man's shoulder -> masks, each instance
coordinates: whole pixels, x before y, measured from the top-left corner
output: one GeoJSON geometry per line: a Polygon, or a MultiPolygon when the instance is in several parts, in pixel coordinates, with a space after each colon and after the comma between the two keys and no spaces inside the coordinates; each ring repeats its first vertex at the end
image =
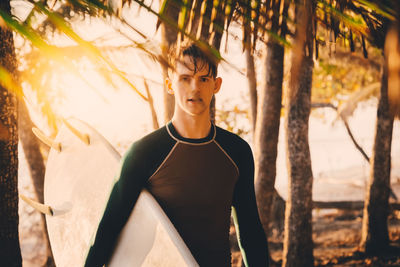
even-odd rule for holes
{"type": "Polygon", "coordinates": [[[149,145],[153,143],[154,142],[161,142],[169,138],[169,135],[166,129],[166,126],[164,126],[151,132],[141,138],[134,143],[136,143],[145,145],[149,145]]]}
{"type": "Polygon", "coordinates": [[[246,141],[236,134],[222,128],[218,126],[216,126],[216,133],[217,131],[216,137],[216,141],[221,144],[231,146],[238,147],[238,149],[250,149],[249,145],[246,141]]]}
{"type": "Polygon", "coordinates": [[[219,127],[216,127],[217,134],[216,135],[215,140],[236,164],[240,168],[242,164],[253,160],[252,151],[250,145],[246,141],[236,134],[233,133],[219,127]]]}
{"type": "Polygon", "coordinates": [[[163,149],[167,149],[174,144],[174,140],[170,137],[166,129],[166,125],[156,130],[135,141],[131,146],[128,151],[128,153],[132,153],[144,155],[157,153],[163,149]]]}
{"type": "Polygon", "coordinates": [[[216,126],[217,132],[215,140],[227,154],[235,163],[238,168],[240,174],[244,169],[244,173],[248,173],[247,172],[248,167],[253,165],[253,160],[252,151],[248,143],[243,139],[239,136],[233,133],[216,126]]]}

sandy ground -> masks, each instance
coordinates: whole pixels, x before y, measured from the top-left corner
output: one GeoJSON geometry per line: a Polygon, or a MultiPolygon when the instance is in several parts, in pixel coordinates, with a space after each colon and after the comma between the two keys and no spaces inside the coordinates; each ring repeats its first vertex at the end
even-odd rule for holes
{"type": "MultiPolygon", "coordinates": [[[[389,229],[390,233],[391,247],[385,254],[378,257],[367,257],[357,251],[361,236],[362,211],[349,211],[323,210],[318,213],[314,213],[313,220],[314,260],[314,266],[339,266],[343,267],[354,266],[374,266],[378,267],[391,266],[400,266],[400,211],[394,212],[389,216],[389,229]]],[[[282,235],[269,236],[269,241],[271,256],[273,260],[273,266],[281,266],[282,262],[283,239],[282,235]]],[[[232,241],[232,262],[232,266],[241,267],[241,256],[236,244],[232,241]]],[[[234,233],[231,233],[232,238],[234,233]]]]}

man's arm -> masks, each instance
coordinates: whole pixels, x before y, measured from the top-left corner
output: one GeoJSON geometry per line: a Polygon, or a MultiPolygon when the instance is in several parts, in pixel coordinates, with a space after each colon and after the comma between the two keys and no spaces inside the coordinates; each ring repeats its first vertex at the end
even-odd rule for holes
{"type": "Polygon", "coordinates": [[[242,254],[244,262],[247,266],[255,267],[260,266],[269,266],[269,257],[267,240],[259,218],[256,202],[254,186],[254,162],[250,147],[246,143],[246,148],[242,150],[240,162],[238,162],[239,172],[239,178],[235,188],[233,203],[233,210],[232,214],[237,234],[239,244],[242,254]]]}
{"type": "Polygon", "coordinates": [[[143,170],[144,166],[137,148],[134,144],[121,160],[121,165],[119,173],[119,178],[114,185],[112,191],[102,218],[99,224],[94,243],[90,249],[86,259],[85,267],[97,267],[102,266],[108,262],[110,258],[119,234],[126,222],[142,188],[147,178],[143,170]]]}

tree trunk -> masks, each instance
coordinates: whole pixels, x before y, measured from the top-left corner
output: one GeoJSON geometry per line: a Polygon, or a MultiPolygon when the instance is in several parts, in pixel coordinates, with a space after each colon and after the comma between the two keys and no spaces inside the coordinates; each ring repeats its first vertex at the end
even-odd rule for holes
{"type": "MultiPolygon", "coordinates": [[[[18,107],[18,119],[19,133],[20,139],[29,168],[31,176],[37,199],[40,203],[44,203],[44,185],[45,167],[44,162],[40,148],[38,140],[32,131],[33,124],[30,118],[28,110],[25,103],[22,101],[20,101],[18,107]]],[[[47,226],[44,214],[41,214],[41,219],[43,227],[43,237],[46,244],[47,249],[47,257],[46,261],[45,266],[50,267],[55,265],[49,241],[47,230],[47,226]]]]}
{"type": "Polygon", "coordinates": [[[159,125],[156,110],[155,110],[153,98],[151,94],[150,89],[146,80],[145,78],[144,80],[144,85],[146,92],[148,100],[148,102],[152,118],[153,128],[153,130],[157,130],[159,127],[159,125]]]}
{"type": "MultiPolygon", "coordinates": [[[[224,12],[221,7],[221,3],[220,3],[217,9],[218,14],[217,14],[213,23],[212,35],[210,32],[210,30],[206,31],[206,34],[202,34],[203,38],[208,40],[209,44],[213,46],[215,49],[219,51],[220,49],[221,42],[223,33],[224,23],[224,12]],[[212,39],[210,41],[210,37],[211,35],[212,39]]],[[[214,122],[215,124],[216,112],[216,99],[215,95],[214,95],[210,104],[210,118],[213,124],[214,122]]],[[[215,1],[212,1],[208,0],[209,4],[208,5],[212,6],[215,1]]],[[[210,18],[212,9],[210,7],[209,15],[210,18]]],[[[209,27],[206,28],[209,29],[209,27]]]]}
{"type": "MultiPolygon", "coordinates": [[[[170,26],[162,22],[161,27],[161,45],[162,51],[164,58],[168,58],[169,50],[172,45],[176,43],[177,37],[177,30],[170,26]]],[[[163,92],[164,102],[164,122],[166,123],[171,120],[174,113],[174,96],[168,93],[166,86],[164,81],[163,89],[164,88],[163,92]]],[[[176,4],[171,0],[166,8],[166,12],[165,14],[169,19],[173,21],[177,21],[179,16],[180,6],[176,4]]],[[[168,67],[164,64],[162,65],[163,73],[163,79],[165,80],[168,76],[168,67]]],[[[160,0],[160,5],[162,5],[163,0],[160,0]]]]}
{"type": "MultiPolygon", "coordinates": [[[[278,44],[272,39],[267,43],[265,51],[266,56],[265,61],[265,87],[260,96],[261,103],[259,119],[257,117],[258,102],[256,73],[251,39],[252,31],[248,19],[244,19],[244,46],[246,62],[246,75],[248,82],[250,98],[251,119],[255,148],[255,187],[259,212],[265,233],[269,233],[271,229],[276,229],[279,235],[283,232],[285,208],[285,201],[274,188],[276,173],[276,155],[279,131],[282,91],[284,48],[277,49],[278,44]],[[257,121],[259,122],[259,128],[256,127],[257,121]],[[272,156],[268,153],[272,150],[272,156]]],[[[274,0],[272,7],[273,16],[272,31],[277,33],[281,31],[281,37],[284,37],[286,33],[286,18],[289,4],[285,3],[282,15],[280,12],[281,0],[274,0]],[[282,16],[281,25],[279,25],[280,16],[282,16]]],[[[251,17],[249,10],[245,10],[248,17],[251,17]]]]}
{"type": "MultiPolygon", "coordinates": [[[[0,86],[0,248],[0,261],[3,266],[22,266],[22,260],[19,242],[18,225],[19,221],[18,210],[18,136],[17,113],[17,101],[16,96],[1,85],[0,86]]],[[[11,31],[0,25],[0,65],[13,74],[15,74],[16,68],[16,60],[14,51],[13,36],[11,31]]],[[[0,1],[0,9],[4,12],[11,14],[10,1],[0,1]]]]}
{"type": "Polygon", "coordinates": [[[251,47],[250,25],[246,24],[245,27],[246,27],[245,31],[248,32],[244,35],[246,36],[245,45],[246,70],[246,77],[248,82],[250,99],[251,117],[252,128],[254,137],[256,129],[257,113],[257,83],[255,66],[254,62],[254,58],[251,47]]]}
{"type": "Polygon", "coordinates": [[[371,159],[370,176],[365,199],[365,203],[363,212],[362,235],[360,246],[361,251],[370,254],[378,254],[385,251],[389,244],[389,240],[387,220],[389,213],[389,208],[388,204],[390,188],[391,154],[391,147],[393,124],[393,117],[390,113],[389,108],[387,70],[386,59],[382,74],[381,94],[378,106],[375,139],[372,158],[371,159]]]}
{"type": "Polygon", "coordinates": [[[269,40],[266,45],[265,70],[265,85],[264,89],[260,91],[260,97],[258,103],[258,107],[255,138],[255,156],[256,162],[255,175],[256,179],[255,186],[259,212],[262,224],[266,233],[269,233],[269,221],[273,197],[276,174],[276,168],[277,148],[279,133],[282,93],[283,70],[284,48],[274,40],[269,40]]]}
{"type": "Polygon", "coordinates": [[[400,5],[398,2],[396,6],[397,12],[397,19],[395,23],[391,27],[386,37],[385,44],[385,52],[384,52],[388,59],[387,65],[388,69],[388,96],[390,107],[391,114],[396,117],[400,119],[400,67],[398,63],[400,59],[400,16],[400,5]]]}
{"type": "Polygon", "coordinates": [[[288,187],[289,191],[288,198],[286,203],[285,222],[285,231],[283,255],[283,267],[294,266],[298,267],[305,266],[313,266],[313,249],[311,216],[312,214],[312,188],[313,178],[308,138],[308,124],[311,105],[311,93],[313,62],[313,41],[312,22],[314,10],[314,3],[310,0],[302,0],[296,6],[296,20],[297,24],[292,57],[291,76],[287,96],[286,127],[286,140],[287,162],[289,181],[288,187]]]}

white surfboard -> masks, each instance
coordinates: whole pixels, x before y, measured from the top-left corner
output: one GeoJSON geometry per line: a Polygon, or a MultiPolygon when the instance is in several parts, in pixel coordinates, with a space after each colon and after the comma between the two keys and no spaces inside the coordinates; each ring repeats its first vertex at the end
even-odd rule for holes
{"type": "MultiPolygon", "coordinates": [[[[120,155],[104,138],[91,127],[85,123],[76,119],[69,119],[61,128],[55,140],[61,147],[61,152],[51,147],[46,167],[44,195],[46,205],[51,206],[53,215],[46,215],[49,237],[55,261],[57,267],[83,266],[90,247],[110,194],[119,167],[120,155]]],[[[174,227],[151,194],[144,190],[140,195],[138,200],[126,225],[123,229],[118,240],[117,245],[108,266],[198,266],[193,257],[174,227]]]]}
{"type": "Polygon", "coordinates": [[[126,225],[122,231],[118,242],[110,262],[108,266],[112,267],[129,266],[135,267],[137,266],[148,267],[157,266],[164,267],[187,266],[198,266],[191,253],[172,224],[156,201],[147,190],[142,191],[126,225]]]}

